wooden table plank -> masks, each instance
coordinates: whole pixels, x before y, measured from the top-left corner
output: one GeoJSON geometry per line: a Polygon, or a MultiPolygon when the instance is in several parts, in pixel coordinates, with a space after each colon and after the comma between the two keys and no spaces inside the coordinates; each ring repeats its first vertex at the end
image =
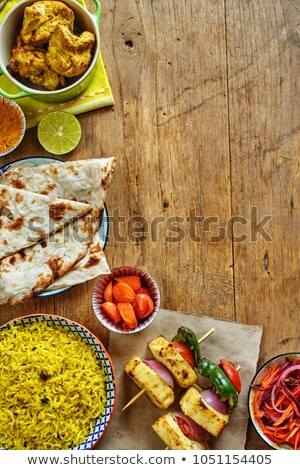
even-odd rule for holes
{"type": "MultiPolygon", "coordinates": [[[[276,1],[271,2],[257,1],[235,1],[227,0],[226,7],[228,66],[230,141],[232,168],[232,186],[233,216],[243,216],[245,225],[236,225],[236,236],[246,235],[246,241],[234,243],[234,267],[237,320],[248,323],[261,324],[265,327],[260,358],[260,363],[279,353],[299,350],[300,329],[297,319],[300,305],[299,290],[299,205],[300,192],[299,179],[299,149],[300,145],[299,120],[299,50],[298,31],[300,2],[276,1]],[[254,228],[261,221],[261,231],[254,228]]],[[[261,442],[252,431],[248,443],[249,448],[264,448],[261,442]]]]}
{"type": "Polygon", "coordinates": [[[115,134],[112,141],[105,141],[108,154],[113,144],[118,159],[114,182],[110,190],[110,210],[119,209],[120,216],[126,218],[121,231],[124,236],[126,224],[129,232],[123,244],[113,237],[107,249],[108,256],[112,253],[113,265],[128,264],[143,265],[156,278],[161,289],[163,307],[196,312],[234,319],[231,242],[227,239],[218,244],[210,240],[218,235],[218,226],[225,226],[230,216],[230,176],[228,140],[224,6],[219,2],[159,1],[153,2],[111,2],[104,3],[102,22],[103,54],[112,77],[112,86],[116,101],[114,112],[115,134]],[[198,220],[206,217],[205,234],[198,220]],[[141,233],[134,233],[134,222],[140,228],[141,233]],[[106,48],[113,51],[113,57],[106,53],[106,48]],[[207,218],[218,217],[217,224],[207,218]]]}

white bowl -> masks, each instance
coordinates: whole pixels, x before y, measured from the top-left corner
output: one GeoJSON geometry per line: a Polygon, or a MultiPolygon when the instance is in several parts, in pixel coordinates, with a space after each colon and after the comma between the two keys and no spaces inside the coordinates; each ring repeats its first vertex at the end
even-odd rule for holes
{"type": "Polygon", "coordinates": [[[256,373],[251,383],[248,396],[248,408],[250,419],[254,428],[262,440],[268,445],[272,448],[278,450],[285,449],[290,450],[292,449],[287,443],[283,444],[278,444],[273,441],[267,436],[265,434],[258,420],[255,416],[253,408],[253,400],[256,393],[256,389],[252,386],[260,385],[262,381],[268,372],[271,367],[277,364],[282,365],[291,360],[298,359],[300,360],[300,352],[291,352],[276,356],[267,361],[256,373]]]}
{"type": "Polygon", "coordinates": [[[133,266],[124,266],[113,269],[109,274],[102,277],[95,289],[93,295],[93,307],[95,315],[104,326],[113,332],[120,333],[130,334],[138,332],[146,328],[154,319],[158,313],[160,302],[160,293],[156,282],[151,275],[144,270],[133,266]],[[101,305],[105,302],[104,297],[104,291],[107,285],[117,277],[124,276],[128,276],[130,275],[138,275],[141,279],[142,286],[146,287],[149,290],[154,306],[152,313],[146,317],[138,320],[138,325],[135,329],[126,328],[119,324],[114,324],[112,320],[104,313],[102,312],[101,305]]]}

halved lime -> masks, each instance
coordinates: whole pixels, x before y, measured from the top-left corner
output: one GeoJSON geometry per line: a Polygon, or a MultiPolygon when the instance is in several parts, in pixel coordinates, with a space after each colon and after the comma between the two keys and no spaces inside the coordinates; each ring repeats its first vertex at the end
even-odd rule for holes
{"type": "Polygon", "coordinates": [[[61,111],[53,111],[44,116],[39,123],[37,133],[38,139],[40,143],[44,148],[44,149],[53,154],[58,155],[65,154],[73,150],[79,143],[81,136],[81,127],[77,118],[73,115],[67,112],[61,111]]]}

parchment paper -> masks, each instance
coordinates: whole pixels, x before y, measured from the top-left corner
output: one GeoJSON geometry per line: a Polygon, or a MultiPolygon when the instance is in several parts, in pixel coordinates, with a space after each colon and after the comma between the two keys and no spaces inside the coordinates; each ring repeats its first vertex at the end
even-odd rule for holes
{"type": "MultiPolygon", "coordinates": [[[[125,410],[120,411],[140,390],[124,371],[125,363],[135,354],[144,359],[153,357],[147,346],[148,342],[159,335],[163,335],[167,340],[171,340],[180,326],[186,326],[192,329],[199,338],[211,328],[215,328],[215,332],[200,345],[202,357],[206,357],[218,363],[221,358],[225,358],[237,365],[241,366],[240,374],[242,382],[242,390],[239,396],[239,401],[231,416],[230,421],[222,433],[217,439],[212,437],[209,442],[211,449],[243,450],[245,445],[248,421],[247,398],[249,385],[256,371],[262,332],[261,326],[253,326],[180,312],[160,310],[154,321],[144,330],[135,334],[122,334],[112,333],[108,350],[115,368],[117,389],[117,403],[115,411],[107,431],[95,449],[118,450],[161,450],[167,448],[162,440],[156,435],[151,426],[159,416],[171,410],[180,409],[178,401],[182,388],[175,388],[176,399],[174,404],[166,411],[156,408],[144,394],[138,400],[125,410]]],[[[205,382],[199,377],[199,384],[209,386],[209,382],[205,382]]]]}

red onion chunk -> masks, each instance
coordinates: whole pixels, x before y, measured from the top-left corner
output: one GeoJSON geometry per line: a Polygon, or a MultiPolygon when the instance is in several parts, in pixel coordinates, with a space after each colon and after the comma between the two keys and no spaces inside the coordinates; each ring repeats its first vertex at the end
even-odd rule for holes
{"type": "MultiPolygon", "coordinates": [[[[271,394],[271,403],[274,409],[279,413],[283,414],[285,411],[285,409],[282,409],[282,410],[277,407],[275,403],[276,399],[276,393],[277,389],[281,387],[282,389],[282,384],[284,380],[287,380],[288,376],[294,372],[297,371],[297,375],[300,369],[300,364],[291,363],[290,365],[285,365],[279,377],[273,387],[271,394]]],[[[294,397],[292,397],[294,402],[295,401],[294,397]]]]}
{"type": "Polygon", "coordinates": [[[174,387],[174,382],[172,374],[170,372],[164,365],[157,361],[153,360],[143,360],[143,361],[147,366],[153,370],[160,376],[163,381],[167,383],[173,390],[174,387]]]}
{"type": "Polygon", "coordinates": [[[209,440],[211,434],[193,420],[182,412],[181,411],[177,411],[173,413],[175,417],[180,419],[176,421],[178,424],[183,433],[191,440],[199,442],[209,440]],[[183,420],[184,424],[183,426],[180,420],[183,420]]]}
{"type": "Polygon", "coordinates": [[[204,401],[215,410],[223,414],[227,414],[230,412],[226,403],[221,401],[218,395],[215,391],[210,389],[206,389],[201,392],[201,395],[204,401]]]}

